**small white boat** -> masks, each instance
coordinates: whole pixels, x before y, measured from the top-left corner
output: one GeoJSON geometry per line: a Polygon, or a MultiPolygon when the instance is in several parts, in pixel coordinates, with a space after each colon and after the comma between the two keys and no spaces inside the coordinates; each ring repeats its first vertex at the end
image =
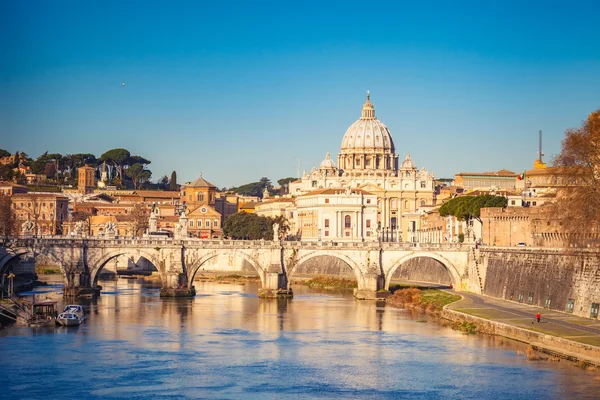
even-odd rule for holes
{"type": "Polygon", "coordinates": [[[81,324],[85,320],[85,316],[80,316],[76,314],[72,313],[66,313],[62,312],[56,319],[56,322],[61,325],[64,326],[77,326],[81,324]]]}
{"type": "Polygon", "coordinates": [[[61,314],[56,318],[56,322],[61,325],[66,326],[77,326],[81,324],[86,318],[84,314],[83,308],[79,305],[67,305],[61,314]]]}

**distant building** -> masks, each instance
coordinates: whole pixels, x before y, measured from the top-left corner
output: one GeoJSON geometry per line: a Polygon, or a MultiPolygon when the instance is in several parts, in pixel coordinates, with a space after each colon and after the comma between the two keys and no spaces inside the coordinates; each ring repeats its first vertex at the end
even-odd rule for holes
{"type": "Polygon", "coordinates": [[[514,191],[516,188],[517,175],[511,171],[505,169],[495,172],[474,173],[470,172],[462,172],[454,176],[454,186],[460,187],[467,191],[469,191],[480,188],[482,189],[489,188],[512,190],[514,191]]]}
{"type": "Polygon", "coordinates": [[[27,193],[28,189],[24,186],[13,183],[12,182],[0,181],[0,195],[4,195],[11,196],[14,194],[23,193],[27,193]]]}
{"type": "Polygon", "coordinates": [[[68,198],[62,194],[48,193],[21,193],[15,194],[11,197],[12,206],[16,216],[19,228],[24,221],[32,221],[34,225],[33,233],[38,235],[47,234],[53,235],[62,234],[62,226],[63,222],[67,221],[68,213],[68,198]]]}
{"type": "Polygon", "coordinates": [[[82,194],[90,194],[94,192],[96,184],[95,177],[95,169],[90,166],[86,165],[78,168],[78,192],[82,194]]]}

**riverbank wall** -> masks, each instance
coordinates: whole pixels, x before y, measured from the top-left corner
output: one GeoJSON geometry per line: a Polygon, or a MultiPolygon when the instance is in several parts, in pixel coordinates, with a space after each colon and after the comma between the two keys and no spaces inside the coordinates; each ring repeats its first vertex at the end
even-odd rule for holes
{"type": "Polygon", "coordinates": [[[476,325],[478,333],[490,334],[504,337],[531,345],[535,350],[572,361],[600,367],[600,347],[585,344],[558,337],[537,332],[467,314],[444,307],[441,313],[441,318],[457,323],[472,323],[476,325]]]}

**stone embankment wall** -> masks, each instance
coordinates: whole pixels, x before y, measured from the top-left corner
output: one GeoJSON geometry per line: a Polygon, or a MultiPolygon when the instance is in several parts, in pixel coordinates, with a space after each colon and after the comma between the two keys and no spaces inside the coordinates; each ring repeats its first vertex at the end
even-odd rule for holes
{"type": "Polygon", "coordinates": [[[482,275],[484,279],[483,286],[484,294],[489,296],[557,310],[571,312],[578,316],[590,318],[592,305],[600,303],[600,253],[581,251],[569,253],[562,251],[556,251],[530,248],[521,250],[511,249],[487,249],[481,252],[484,261],[482,275]]]}
{"type": "Polygon", "coordinates": [[[437,283],[447,285],[452,281],[450,276],[443,264],[436,260],[428,257],[421,257],[419,258],[412,259],[400,265],[392,276],[392,281],[397,280],[407,280],[412,281],[437,283]]]}

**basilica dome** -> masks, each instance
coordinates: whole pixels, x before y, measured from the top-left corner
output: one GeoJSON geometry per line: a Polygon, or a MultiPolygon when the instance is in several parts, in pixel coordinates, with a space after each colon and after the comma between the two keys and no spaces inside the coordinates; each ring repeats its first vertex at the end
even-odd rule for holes
{"type": "Polygon", "coordinates": [[[383,150],[386,152],[395,153],[395,148],[394,143],[389,129],[380,121],[375,116],[374,108],[370,100],[370,94],[367,94],[367,101],[363,106],[361,118],[352,124],[346,132],[343,138],[341,148],[342,153],[353,153],[358,149],[383,150]]]}
{"type": "Polygon", "coordinates": [[[322,169],[332,169],[336,168],[335,162],[330,158],[330,154],[328,151],[326,154],[326,158],[321,162],[320,167],[322,169]]]}
{"type": "Polygon", "coordinates": [[[414,162],[411,158],[410,153],[407,153],[405,160],[402,163],[400,167],[400,169],[415,169],[417,168],[415,163],[414,162]]]}

